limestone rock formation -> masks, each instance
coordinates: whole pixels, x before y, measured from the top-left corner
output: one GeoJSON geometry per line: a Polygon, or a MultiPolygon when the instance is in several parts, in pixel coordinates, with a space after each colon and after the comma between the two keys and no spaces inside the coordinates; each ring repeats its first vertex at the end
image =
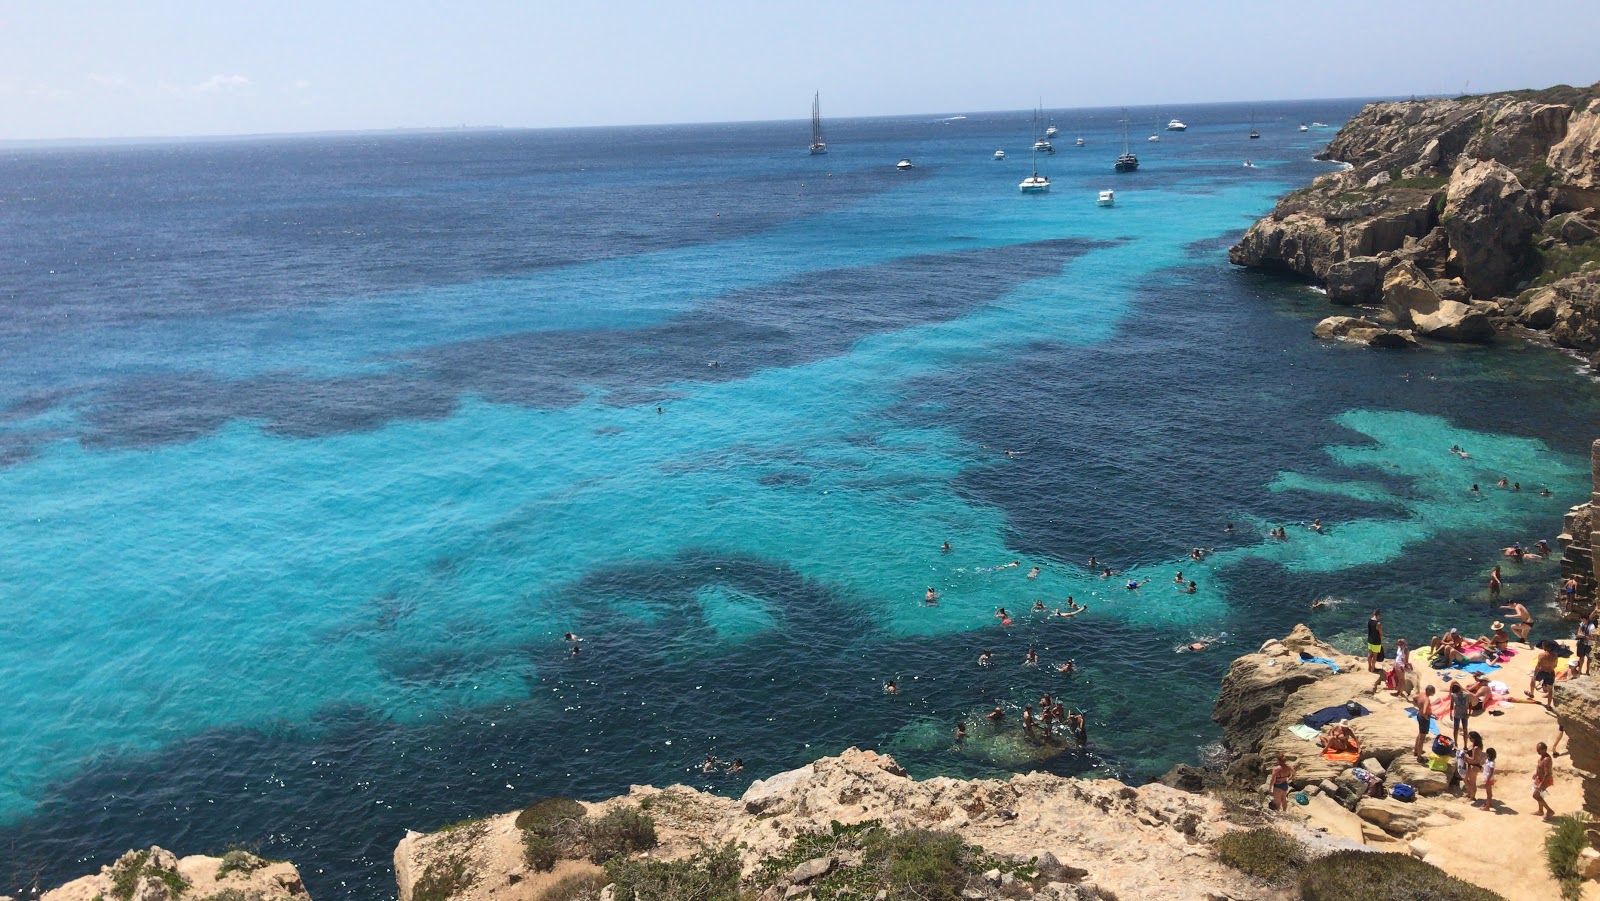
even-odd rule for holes
{"type": "MultiPolygon", "coordinates": [[[[855,749],[753,784],[741,800],[728,799],[684,787],[633,787],[628,795],[585,806],[593,817],[613,808],[647,806],[660,843],[650,856],[668,860],[684,858],[706,844],[738,843],[744,874],[748,879],[760,861],[782,855],[802,833],[827,833],[832,822],[848,825],[874,820],[894,831],[915,828],[951,831],[992,854],[1026,861],[1037,856],[1069,894],[1043,894],[1047,898],[1275,898],[1273,892],[1217,862],[1207,846],[1229,828],[1221,801],[1156,784],[1135,788],[1116,781],[1071,779],[1036,771],[1002,780],[910,779],[890,757],[855,749]]],[[[557,875],[595,869],[586,862],[562,861],[553,874],[533,873],[524,864],[514,814],[506,814],[431,835],[408,835],[396,850],[395,861],[401,901],[411,901],[423,876],[447,860],[463,888],[452,897],[466,901],[531,898],[535,887],[551,884],[557,875]]],[[[1041,893],[1014,880],[1010,897],[1038,899],[1041,893]]],[[[996,872],[993,891],[975,897],[1002,897],[1004,879],[996,872]]]]}
{"type": "Polygon", "coordinates": [[[1583,781],[1583,809],[1592,816],[1600,815],[1600,743],[1600,687],[1594,679],[1579,679],[1557,684],[1554,696],[1554,705],[1557,716],[1566,732],[1571,764],[1587,774],[1583,781]]]}
{"type": "Polygon", "coordinates": [[[1326,665],[1302,662],[1301,653],[1336,661],[1343,668],[1359,665],[1358,661],[1318,640],[1307,626],[1300,624],[1285,639],[1269,641],[1256,653],[1242,656],[1234,661],[1224,679],[1212,717],[1222,728],[1226,745],[1240,755],[1258,754],[1264,741],[1275,728],[1286,701],[1295,692],[1332,674],[1326,665]]]}
{"type": "Polygon", "coordinates": [[[1383,289],[1384,304],[1400,324],[1413,329],[1419,334],[1444,340],[1478,342],[1491,340],[1495,331],[1486,308],[1441,297],[1427,278],[1413,263],[1406,261],[1392,268],[1385,279],[1383,289]]]}
{"type": "Polygon", "coordinates": [[[1547,165],[1562,175],[1562,189],[1559,193],[1564,209],[1600,206],[1600,98],[1596,98],[1569,121],[1564,140],[1550,148],[1546,159],[1547,165]]]}
{"type": "Polygon", "coordinates": [[[1525,293],[1513,305],[1518,321],[1531,329],[1547,331],[1551,340],[1557,345],[1589,353],[1600,351],[1600,267],[1595,267],[1525,293]]]}
{"type": "Polygon", "coordinates": [[[1336,316],[1324,319],[1313,328],[1313,335],[1319,338],[1343,340],[1386,349],[1396,349],[1417,346],[1411,330],[1391,330],[1374,321],[1358,317],[1336,316]]]}
{"type": "MultiPolygon", "coordinates": [[[[1371,104],[1345,124],[1321,157],[1348,164],[1350,169],[1321,176],[1310,186],[1287,195],[1229,250],[1230,262],[1326,284],[1331,303],[1368,306],[1384,302],[1385,283],[1399,263],[1411,262],[1433,289],[1406,306],[1423,312],[1416,334],[1437,340],[1483,341],[1507,318],[1475,301],[1507,302],[1506,296],[1527,282],[1548,283],[1600,257],[1600,218],[1585,211],[1600,206],[1600,88],[1600,84],[1473,97],[1371,104]],[[1447,303],[1436,307],[1430,294],[1447,303]]],[[[1571,321],[1561,330],[1575,346],[1587,345],[1600,328],[1586,324],[1600,312],[1574,303],[1571,321]]],[[[1536,321],[1552,321],[1552,311],[1542,307],[1536,321]]]]}
{"type": "Polygon", "coordinates": [[[1491,297],[1509,289],[1523,267],[1529,241],[1539,224],[1534,214],[1532,196],[1513,171],[1498,162],[1475,160],[1464,156],[1452,174],[1442,220],[1461,279],[1475,297],[1491,297]]]}
{"type": "Polygon", "coordinates": [[[99,873],[79,878],[44,893],[40,901],[85,901],[121,897],[113,890],[116,884],[133,884],[132,901],[204,901],[215,898],[246,899],[253,901],[310,901],[299,874],[294,865],[284,862],[270,862],[245,851],[231,851],[223,857],[197,855],[180,858],[156,845],[146,850],[128,852],[111,865],[103,866],[99,873]]]}

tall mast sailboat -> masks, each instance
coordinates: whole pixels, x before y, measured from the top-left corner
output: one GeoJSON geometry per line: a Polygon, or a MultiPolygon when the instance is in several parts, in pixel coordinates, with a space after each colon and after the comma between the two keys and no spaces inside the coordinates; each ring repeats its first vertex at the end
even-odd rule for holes
{"type": "MultiPolygon", "coordinates": [[[[1024,193],[1045,193],[1049,191],[1050,183],[1048,177],[1040,174],[1037,168],[1038,155],[1042,145],[1047,148],[1049,143],[1041,138],[1035,141],[1032,157],[1033,166],[1031,175],[1023,179],[1019,184],[1019,189],[1024,193]]],[[[1033,123],[1033,134],[1037,137],[1039,133],[1040,115],[1036,113],[1033,123]]]]}
{"type": "Polygon", "coordinates": [[[813,102],[811,124],[811,140],[809,146],[809,151],[811,155],[826,154],[828,145],[824,142],[820,113],[820,92],[816,92],[813,102]]]}
{"type": "Polygon", "coordinates": [[[1115,159],[1114,170],[1119,173],[1132,172],[1137,170],[1139,163],[1137,156],[1131,150],[1129,145],[1127,112],[1124,108],[1122,121],[1123,131],[1123,152],[1115,159]]]}

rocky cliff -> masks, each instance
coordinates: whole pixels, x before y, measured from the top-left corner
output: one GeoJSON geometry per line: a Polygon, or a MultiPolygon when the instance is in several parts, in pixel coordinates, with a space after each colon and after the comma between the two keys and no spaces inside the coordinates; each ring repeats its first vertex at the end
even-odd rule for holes
{"type": "Polygon", "coordinates": [[[1440,340],[1489,341],[1498,325],[1519,324],[1549,333],[1555,343],[1588,353],[1600,351],[1600,162],[1600,89],[1600,84],[1470,97],[1371,104],[1343,127],[1321,157],[1349,165],[1284,198],[1229,251],[1234,264],[1284,273],[1325,285],[1332,303],[1375,306],[1377,322],[1353,334],[1328,335],[1399,347],[1408,345],[1410,333],[1440,340]]]}
{"type": "Polygon", "coordinates": [[[230,851],[222,857],[197,855],[178,858],[171,852],[154,846],[146,850],[129,851],[111,865],[102,867],[99,873],[79,878],[42,894],[41,901],[174,901],[180,897],[187,901],[310,901],[297,870],[291,863],[267,860],[241,850],[230,851]]]}

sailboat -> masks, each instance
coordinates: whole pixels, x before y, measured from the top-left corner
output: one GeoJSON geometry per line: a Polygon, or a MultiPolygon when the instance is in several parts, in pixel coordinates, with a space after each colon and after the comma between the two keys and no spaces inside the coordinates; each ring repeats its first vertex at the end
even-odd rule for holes
{"type": "Polygon", "coordinates": [[[1159,133],[1159,120],[1157,120],[1153,128],[1152,134],[1146,139],[1150,142],[1159,142],[1161,139],[1159,133]]]}
{"type": "Polygon", "coordinates": [[[1116,172],[1121,173],[1136,171],[1139,164],[1137,156],[1131,152],[1128,140],[1128,119],[1124,108],[1123,127],[1123,153],[1116,158],[1114,168],[1116,172]]]}
{"type": "Polygon", "coordinates": [[[811,134],[811,141],[809,145],[809,152],[813,155],[825,154],[828,149],[823,137],[820,113],[820,92],[817,92],[813,99],[811,134]]]}
{"type": "Polygon", "coordinates": [[[1249,134],[1249,139],[1260,139],[1260,133],[1254,128],[1254,114],[1252,109],[1250,116],[1251,128],[1249,134]]]}
{"type": "MultiPolygon", "coordinates": [[[[1032,130],[1036,138],[1032,148],[1036,151],[1041,151],[1054,154],[1055,149],[1047,138],[1054,135],[1048,134],[1043,137],[1039,137],[1039,127],[1042,120],[1042,99],[1035,115],[1032,130]]],[[[1050,132],[1055,131],[1052,125],[1050,132]]]]}
{"type": "MultiPolygon", "coordinates": [[[[1049,143],[1040,138],[1034,145],[1032,173],[1019,183],[1019,189],[1026,194],[1047,193],[1050,188],[1050,182],[1047,176],[1043,176],[1038,172],[1037,165],[1038,154],[1041,149],[1041,144],[1049,148],[1049,143]]],[[[1033,133],[1037,135],[1040,119],[1040,114],[1036,113],[1033,124],[1033,133]]]]}
{"type": "Polygon", "coordinates": [[[1056,137],[1058,134],[1058,128],[1052,123],[1047,128],[1043,136],[1048,139],[1056,137]]]}

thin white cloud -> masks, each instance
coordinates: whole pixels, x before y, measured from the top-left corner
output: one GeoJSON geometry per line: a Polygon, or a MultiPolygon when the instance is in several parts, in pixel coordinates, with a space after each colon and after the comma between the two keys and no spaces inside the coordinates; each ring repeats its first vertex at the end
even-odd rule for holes
{"type": "Polygon", "coordinates": [[[90,85],[98,88],[114,90],[128,89],[131,85],[125,76],[114,74],[107,74],[91,72],[84,76],[90,85]]]}
{"type": "Polygon", "coordinates": [[[235,92],[251,87],[254,82],[246,76],[235,74],[217,74],[192,87],[196,92],[213,94],[235,92]]]}

